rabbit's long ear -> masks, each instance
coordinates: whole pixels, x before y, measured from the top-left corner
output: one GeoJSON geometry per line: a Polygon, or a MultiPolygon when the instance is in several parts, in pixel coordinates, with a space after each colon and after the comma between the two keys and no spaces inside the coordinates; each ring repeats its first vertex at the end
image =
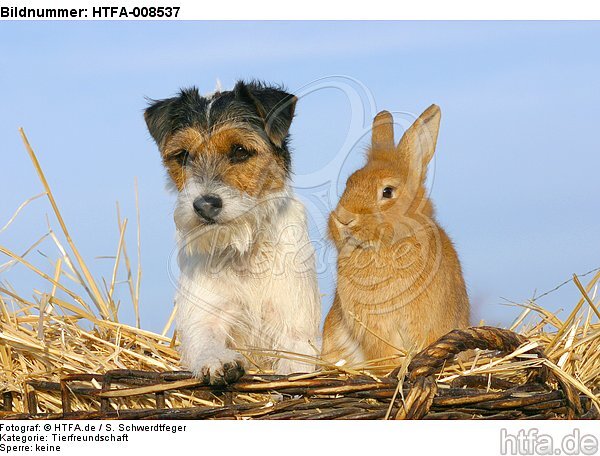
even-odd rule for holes
{"type": "Polygon", "coordinates": [[[401,158],[405,163],[410,163],[414,166],[420,167],[424,176],[426,167],[431,160],[435,151],[438,135],[441,117],[441,110],[437,105],[433,104],[420,115],[404,134],[398,145],[398,151],[400,152],[401,158]]]}
{"type": "Polygon", "coordinates": [[[395,146],[394,139],[393,116],[387,111],[380,111],[373,120],[372,131],[372,138],[369,156],[370,159],[374,159],[393,158],[395,146]]]}

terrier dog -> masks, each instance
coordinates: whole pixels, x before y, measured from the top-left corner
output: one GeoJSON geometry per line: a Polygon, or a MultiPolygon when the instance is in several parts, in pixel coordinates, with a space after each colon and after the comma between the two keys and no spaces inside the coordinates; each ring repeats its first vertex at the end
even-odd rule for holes
{"type": "Polygon", "coordinates": [[[250,365],[282,374],[313,371],[315,367],[305,358],[280,356],[281,350],[315,357],[319,351],[320,300],[316,280],[314,250],[309,239],[304,207],[294,196],[290,186],[290,155],[288,140],[297,98],[281,89],[260,83],[239,81],[231,91],[219,91],[203,97],[196,88],[184,89],[175,97],[152,102],[144,114],[148,129],[158,146],[170,181],[179,193],[174,214],[179,250],[178,260],[181,273],[176,298],[176,324],[182,362],[196,376],[212,384],[229,384],[239,379],[250,365]]]}

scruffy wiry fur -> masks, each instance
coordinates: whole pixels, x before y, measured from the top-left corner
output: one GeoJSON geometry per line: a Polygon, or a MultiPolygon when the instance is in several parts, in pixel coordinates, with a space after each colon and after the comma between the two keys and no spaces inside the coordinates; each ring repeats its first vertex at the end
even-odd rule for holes
{"type": "Polygon", "coordinates": [[[290,166],[288,132],[294,113],[296,98],[277,87],[240,81],[232,91],[219,91],[210,96],[201,96],[195,88],[183,90],[177,97],[153,102],[144,115],[149,131],[159,147],[166,170],[178,193],[174,216],[177,232],[181,273],[176,298],[176,325],[183,365],[213,384],[226,384],[237,380],[248,366],[283,373],[314,371],[313,363],[278,358],[273,352],[286,351],[314,357],[318,354],[320,303],[316,280],[314,250],[308,237],[304,208],[292,193],[289,182],[290,166]],[[208,197],[219,202],[218,211],[209,217],[197,204],[208,197]]]}
{"type": "Polygon", "coordinates": [[[467,327],[469,322],[469,302],[459,260],[451,241],[435,219],[433,206],[427,195],[425,186],[426,168],[434,153],[441,115],[438,107],[433,105],[424,112],[406,132],[397,147],[394,142],[392,115],[385,111],[378,114],[374,120],[371,145],[366,166],[348,178],[346,189],[336,209],[329,216],[329,233],[338,251],[338,283],[333,305],[325,320],[322,355],[327,361],[336,362],[342,359],[351,364],[386,358],[387,363],[401,352],[414,352],[454,328],[467,327]]]}

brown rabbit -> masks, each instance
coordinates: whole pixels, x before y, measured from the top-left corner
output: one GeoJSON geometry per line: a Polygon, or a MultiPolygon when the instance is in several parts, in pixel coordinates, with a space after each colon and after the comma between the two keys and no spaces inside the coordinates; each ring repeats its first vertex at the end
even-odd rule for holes
{"type": "Polygon", "coordinates": [[[333,305],[325,320],[323,339],[323,359],[335,363],[342,359],[351,364],[398,355],[399,351],[415,352],[452,329],[466,327],[469,323],[469,302],[458,256],[450,239],[435,219],[433,206],[426,193],[425,183],[427,166],[434,154],[440,124],[441,112],[438,106],[432,104],[411,126],[395,147],[392,115],[385,111],[379,113],[374,120],[367,164],[350,176],[340,202],[329,218],[329,232],[338,252],[338,283],[333,305]]]}

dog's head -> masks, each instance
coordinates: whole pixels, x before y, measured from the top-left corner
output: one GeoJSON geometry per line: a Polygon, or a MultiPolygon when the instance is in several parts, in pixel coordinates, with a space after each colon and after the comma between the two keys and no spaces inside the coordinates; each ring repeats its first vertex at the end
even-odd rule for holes
{"type": "Polygon", "coordinates": [[[179,193],[175,215],[175,221],[180,235],[186,236],[186,249],[206,251],[231,245],[241,251],[247,250],[257,232],[263,229],[262,224],[278,207],[278,201],[286,191],[290,170],[290,154],[288,148],[288,133],[294,113],[296,97],[278,88],[255,82],[247,83],[239,81],[233,90],[217,92],[209,96],[201,96],[196,88],[182,90],[176,97],[153,102],[145,112],[145,119],[150,133],[158,145],[169,178],[179,193]]]}

